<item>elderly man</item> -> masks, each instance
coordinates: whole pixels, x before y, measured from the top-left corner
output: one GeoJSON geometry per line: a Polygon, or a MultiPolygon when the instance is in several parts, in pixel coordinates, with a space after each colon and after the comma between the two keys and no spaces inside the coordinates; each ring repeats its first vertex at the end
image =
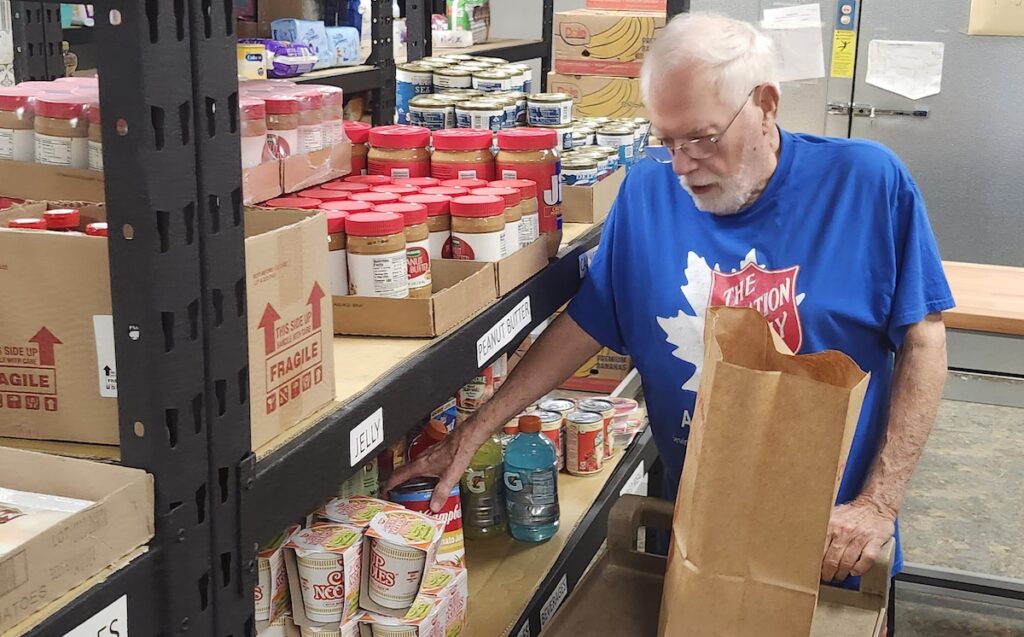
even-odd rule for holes
{"type": "MultiPolygon", "coordinates": [[[[600,248],[579,294],[529,351],[498,394],[444,443],[394,476],[392,483],[419,474],[440,476],[436,506],[459,478],[477,447],[509,418],[560,383],[603,345],[631,355],[642,376],[653,435],[666,468],[670,498],[678,487],[700,373],[704,311],[711,305],[749,306],[761,311],[792,350],[806,353],[832,348],[848,354],[872,375],[829,529],[821,579],[842,581],[865,572],[894,533],[903,495],[934,420],[946,369],[944,330],[940,312],[954,306],[921,196],[907,169],[890,150],[871,142],[789,133],[776,126],[781,91],[774,78],[772,42],[749,24],[709,14],[688,14],[672,19],[650,51],[642,72],[642,93],[663,148],[652,148],[627,177],[604,229],[600,248]]],[[[896,571],[903,564],[897,550],[896,571]]]]}

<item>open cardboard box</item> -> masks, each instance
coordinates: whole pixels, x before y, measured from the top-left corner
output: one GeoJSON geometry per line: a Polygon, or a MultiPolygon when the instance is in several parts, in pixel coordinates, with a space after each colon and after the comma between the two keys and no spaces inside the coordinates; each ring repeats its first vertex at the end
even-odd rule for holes
{"type": "Polygon", "coordinates": [[[100,202],[105,200],[103,172],[55,166],[22,161],[0,160],[0,175],[3,175],[3,182],[0,186],[0,195],[33,200],[51,200],[100,202]]]}
{"type": "Polygon", "coordinates": [[[621,167],[592,185],[580,186],[562,186],[562,208],[563,222],[570,223],[585,223],[592,224],[602,222],[609,213],[625,177],[625,169],[621,167]]]}
{"type": "Polygon", "coordinates": [[[0,447],[0,486],[18,490],[88,500],[95,503],[30,537],[0,557],[0,633],[4,633],[16,624],[106,568],[118,563],[136,548],[147,543],[154,533],[154,501],[152,477],[144,471],[0,447]]]}
{"type": "Polygon", "coordinates": [[[417,299],[411,298],[399,299],[365,296],[333,296],[334,333],[341,334],[417,337],[432,337],[442,335],[476,314],[495,300],[497,295],[494,263],[451,260],[433,260],[431,264],[431,274],[434,293],[429,298],[417,299]]]}
{"type": "Polygon", "coordinates": [[[348,140],[332,147],[306,154],[287,157],[281,160],[281,185],[283,193],[290,193],[306,189],[349,174],[351,170],[351,144],[348,140]]]}
{"type": "MultiPolygon", "coordinates": [[[[67,206],[36,202],[0,212],[0,295],[19,312],[0,312],[0,332],[5,338],[0,353],[0,389],[0,436],[115,445],[119,443],[117,411],[117,370],[114,349],[107,239],[53,232],[6,229],[8,218],[41,214],[46,208],[67,206]]],[[[252,448],[257,448],[334,399],[333,335],[326,324],[330,310],[326,261],[326,218],[315,211],[245,210],[246,291],[252,448]]],[[[103,206],[79,206],[82,223],[106,219],[103,206]]]]}
{"type": "Polygon", "coordinates": [[[274,159],[262,163],[255,167],[242,169],[242,178],[243,204],[250,205],[280,196],[283,192],[281,175],[282,169],[280,160],[274,159]]]}

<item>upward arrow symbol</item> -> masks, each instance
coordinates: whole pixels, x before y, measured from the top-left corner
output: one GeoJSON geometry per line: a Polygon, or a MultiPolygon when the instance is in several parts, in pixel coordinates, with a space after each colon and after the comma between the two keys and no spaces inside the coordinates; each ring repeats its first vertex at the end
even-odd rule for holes
{"type": "Polygon", "coordinates": [[[276,348],[276,338],[274,328],[276,321],[280,319],[280,316],[272,306],[268,303],[257,327],[264,329],[265,345],[265,351],[266,355],[272,354],[276,348]]]}
{"type": "Polygon", "coordinates": [[[38,344],[39,353],[39,364],[42,366],[55,366],[55,356],[54,345],[63,343],[57,337],[44,326],[28,341],[38,344]]]}
{"type": "Polygon", "coordinates": [[[322,315],[321,300],[326,296],[324,292],[317,282],[314,283],[307,301],[307,304],[311,306],[312,320],[312,328],[317,329],[321,327],[322,315]]]}

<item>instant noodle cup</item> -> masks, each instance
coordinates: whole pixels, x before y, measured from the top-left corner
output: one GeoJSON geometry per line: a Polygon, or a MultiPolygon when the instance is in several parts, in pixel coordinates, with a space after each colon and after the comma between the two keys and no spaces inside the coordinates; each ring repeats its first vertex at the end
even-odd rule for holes
{"type": "Polygon", "coordinates": [[[294,551],[297,576],[305,618],[311,622],[337,625],[354,617],[358,606],[361,565],[360,554],[362,538],[359,528],[338,524],[324,524],[301,530],[291,537],[286,547],[294,551]]]}
{"type": "Polygon", "coordinates": [[[381,511],[372,518],[364,536],[361,607],[375,613],[392,617],[401,617],[406,614],[418,594],[426,569],[434,564],[444,531],[444,522],[432,518],[424,514],[402,509],[381,511]]]}

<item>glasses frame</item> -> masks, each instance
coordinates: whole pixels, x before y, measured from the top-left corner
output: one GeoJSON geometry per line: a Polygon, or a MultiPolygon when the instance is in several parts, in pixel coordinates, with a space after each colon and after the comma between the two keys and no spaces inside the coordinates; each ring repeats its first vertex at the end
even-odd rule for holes
{"type": "Polygon", "coordinates": [[[696,160],[708,159],[718,153],[718,142],[728,131],[747,105],[754,93],[760,85],[757,85],[750,90],[741,105],[721,132],[696,138],[673,145],[665,145],[661,147],[668,153],[668,158],[655,156],[650,151],[659,147],[649,145],[646,150],[645,155],[658,163],[665,164],[671,164],[677,152],[681,151],[690,158],[696,160]],[[696,144],[707,143],[712,144],[710,152],[706,153],[698,152],[696,144]]]}

